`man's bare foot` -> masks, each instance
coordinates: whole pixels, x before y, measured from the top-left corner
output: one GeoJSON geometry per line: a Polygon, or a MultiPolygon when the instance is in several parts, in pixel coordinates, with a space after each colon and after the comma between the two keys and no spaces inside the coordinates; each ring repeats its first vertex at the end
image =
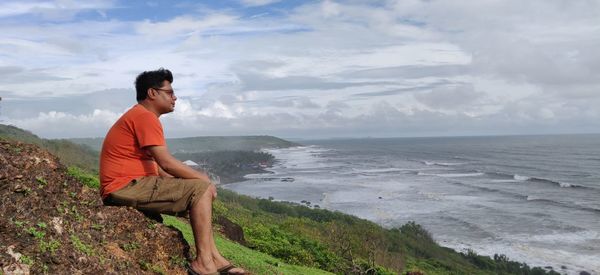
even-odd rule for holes
{"type": "MultiPolygon", "coordinates": [[[[223,257],[219,255],[218,257],[213,257],[213,259],[219,271],[225,268],[226,267],[231,265],[232,264],[223,257]]],[[[235,267],[228,269],[227,274],[233,274],[231,275],[240,274],[246,274],[246,271],[243,269],[238,267],[235,267]]]]}
{"type": "Polygon", "coordinates": [[[191,262],[190,264],[190,268],[194,271],[199,274],[208,274],[217,272],[217,268],[213,260],[211,259],[201,260],[197,258],[197,259],[191,262]]]}

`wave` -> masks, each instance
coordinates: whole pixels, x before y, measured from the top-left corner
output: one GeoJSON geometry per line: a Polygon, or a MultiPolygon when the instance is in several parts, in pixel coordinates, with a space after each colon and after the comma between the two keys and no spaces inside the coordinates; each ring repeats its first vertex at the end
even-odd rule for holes
{"type": "Polygon", "coordinates": [[[518,181],[526,181],[531,179],[530,177],[518,175],[519,174],[515,174],[514,176],[513,174],[513,178],[518,181]]]}
{"type": "Polygon", "coordinates": [[[570,204],[562,202],[560,202],[548,199],[536,197],[534,196],[527,196],[527,200],[533,202],[538,202],[567,208],[579,210],[596,213],[596,214],[600,214],[600,209],[596,208],[583,206],[575,204],[570,204]]]}
{"type": "Polygon", "coordinates": [[[487,187],[477,186],[467,184],[459,182],[453,182],[453,184],[467,187],[476,189],[482,191],[493,193],[501,194],[518,199],[525,200],[529,202],[534,202],[552,205],[556,206],[590,212],[600,214],[600,209],[591,207],[588,207],[576,204],[571,204],[563,202],[556,201],[532,195],[524,195],[512,192],[491,188],[487,187]]]}
{"type": "Polygon", "coordinates": [[[512,182],[516,181],[521,182],[533,182],[549,184],[555,186],[562,188],[573,188],[592,189],[596,188],[576,184],[563,182],[544,178],[538,177],[532,177],[516,174],[508,174],[497,172],[491,172],[489,173],[485,173],[492,176],[504,178],[500,180],[496,180],[493,182],[512,182]]]}
{"type": "Polygon", "coordinates": [[[410,171],[415,169],[411,169],[393,168],[380,168],[378,169],[353,169],[355,172],[360,173],[388,173],[395,172],[410,171]]]}
{"type": "Polygon", "coordinates": [[[593,188],[575,184],[563,182],[556,181],[548,179],[542,178],[532,177],[528,179],[527,180],[527,181],[532,182],[537,182],[541,183],[550,184],[563,188],[576,188],[589,189],[593,189],[593,188]]]}
{"type": "Polygon", "coordinates": [[[441,162],[423,161],[418,161],[428,166],[445,166],[443,167],[454,166],[463,165],[466,163],[458,162],[460,163],[445,162],[441,162]]]}
{"type": "Polygon", "coordinates": [[[448,173],[436,174],[419,172],[418,171],[417,175],[422,176],[433,176],[449,178],[466,177],[471,177],[482,176],[486,174],[481,172],[463,173],[448,173]]]}
{"type": "Polygon", "coordinates": [[[449,215],[444,215],[439,218],[446,220],[466,229],[466,232],[469,232],[471,234],[477,234],[481,238],[496,239],[497,237],[494,233],[487,230],[486,230],[478,224],[477,223],[473,223],[461,218],[455,216],[449,215]]]}

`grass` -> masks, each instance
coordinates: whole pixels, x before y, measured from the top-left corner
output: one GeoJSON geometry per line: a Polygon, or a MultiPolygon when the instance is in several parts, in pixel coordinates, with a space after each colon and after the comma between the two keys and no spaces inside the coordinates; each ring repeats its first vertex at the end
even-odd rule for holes
{"type": "MultiPolygon", "coordinates": [[[[218,248],[224,257],[228,258],[231,262],[244,268],[254,274],[304,274],[308,275],[315,274],[333,274],[326,271],[308,267],[288,264],[278,259],[268,255],[248,248],[227,239],[223,237],[219,234],[215,234],[215,241],[218,248]]],[[[185,239],[190,246],[194,247],[194,240],[191,228],[189,224],[171,216],[163,215],[164,224],[175,228],[182,232],[185,239]]]]}
{"type": "Polygon", "coordinates": [[[77,250],[89,256],[93,254],[94,254],[94,250],[92,246],[91,245],[87,245],[80,240],[76,235],[71,235],[70,237],[73,245],[77,250]]]}
{"type": "Polygon", "coordinates": [[[76,166],[71,166],[69,167],[68,168],[68,174],[72,176],[77,179],[85,185],[91,188],[95,188],[96,189],[100,187],[100,183],[97,177],[76,166]]]}

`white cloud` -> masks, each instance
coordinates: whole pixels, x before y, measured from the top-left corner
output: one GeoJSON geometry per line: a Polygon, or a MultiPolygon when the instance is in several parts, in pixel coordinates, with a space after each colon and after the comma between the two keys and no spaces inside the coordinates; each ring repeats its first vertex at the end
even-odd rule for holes
{"type": "Polygon", "coordinates": [[[136,25],[136,31],[144,35],[151,36],[154,40],[161,37],[166,38],[173,38],[177,39],[179,35],[189,35],[198,34],[211,28],[224,27],[236,23],[236,17],[234,16],[223,14],[212,14],[204,18],[200,19],[190,16],[181,16],[165,22],[151,22],[150,20],[146,20],[136,25]]]}
{"type": "Polygon", "coordinates": [[[70,1],[72,0],[56,0],[54,1],[3,1],[0,5],[0,17],[17,16],[27,14],[39,15],[45,18],[52,19],[69,19],[76,14],[82,11],[89,10],[99,10],[112,8],[114,1],[110,0],[70,1]]]}
{"type": "Polygon", "coordinates": [[[261,6],[268,5],[274,3],[280,2],[282,0],[240,0],[243,5],[248,6],[261,6]]]}
{"type": "MultiPolygon", "coordinates": [[[[317,132],[327,135],[408,134],[503,132],[509,133],[553,129],[560,131],[587,131],[597,125],[600,83],[597,73],[600,69],[600,30],[597,26],[600,11],[598,2],[582,1],[566,5],[561,1],[391,1],[309,2],[273,16],[267,10],[259,16],[244,14],[246,9],[196,10],[166,19],[120,20],[107,13],[105,21],[84,21],[44,23],[12,20],[20,15],[51,14],[50,10],[73,11],[105,10],[117,5],[109,1],[86,2],[3,2],[0,6],[0,19],[11,18],[0,25],[0,71],[5,77],[0,80],[1,90],[10,91],[10,97],[22,100],[51,97],[57,100],[11,105],[9,120],[48,137],[62,133],[49,127],[64,128],[71,124],[82,126],[63,131],[64,135],[104,134],[107,123],[100,116],[115,117],[126,105],[105,98],[98,91],[114,89],[133,91],[133,78],[141,71],[163,67],[175,72],[174,86],[179,97],[175,113],[164,116],[165,124],[174,135],[235,134],[287,133],[307,135],[317,132]],[[33,117],[17,112],[18,108],[34,110],[33,117]],[[97,103],[91,104],[82,95],[93,95],[97,103]],[[38,107],[47,102],[58,105],[53,108],[38,107]],[[111,112],[94,114],[95,109],[111,112]],[[69,111],[66,105],[79,106],[69,111]]],[[[266,8],[274,1],[244,1],[254,9],[266,8]]],[[[129,95],[119,94],[119,101],[125,102],[129,95]]]]}
{"type": "Polygon", "coordinates": [[[104,136],[112,124],[119,118],[122,113],[116,113],[111,111],[95,109],[90,114],[74,115],[68,113],[52,111],[45,113],[39,113],[37,117],[24,119],[9,119],[5,122],[23,128],[43,137],[50,138],[79,137],[91,137],[104,136]]]}

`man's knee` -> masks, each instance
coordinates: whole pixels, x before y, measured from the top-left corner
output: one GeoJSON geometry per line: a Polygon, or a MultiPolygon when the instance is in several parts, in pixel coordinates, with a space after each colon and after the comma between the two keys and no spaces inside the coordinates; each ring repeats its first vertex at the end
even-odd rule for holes
{"type": "Polygon", "coordinates": [[[198,202],[202,200],[210,200],[215,195],[217,191],[215,185],[213,184],[209,184],[205,189],[201,184],[197,184],[195,192],[194,190],[194,198],[191,204],[191,206],[193,206],[198,202]]]}

